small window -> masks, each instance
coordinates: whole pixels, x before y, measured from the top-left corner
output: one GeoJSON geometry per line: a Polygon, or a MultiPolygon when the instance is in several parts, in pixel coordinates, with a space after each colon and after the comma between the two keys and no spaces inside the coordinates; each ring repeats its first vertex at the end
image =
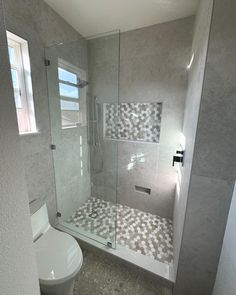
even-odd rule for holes
{"type": "Polygon", "coordinates": [[[31,74],[30,61],[29,56],[28,45],[27,41],[7,31],[8,46],[8,50],[11,69],[12,82],[14,93],[17,117],[19,132],[21,134],[37,132],[36,126],[32,87],[31,74]]]}
{"type": "Polygon", "coordinates": [[[61,125],[63,129],[68,128],[76,127],[80,124],[82,124],[81,97],[82,89],[79,88],[78,85],[79,80],[84,78],[82,76],[84,75],[83,71],[72,65],[64,61],[59,60],[58,67],[59,91],[60,98],[61,120],[61,125]]]}

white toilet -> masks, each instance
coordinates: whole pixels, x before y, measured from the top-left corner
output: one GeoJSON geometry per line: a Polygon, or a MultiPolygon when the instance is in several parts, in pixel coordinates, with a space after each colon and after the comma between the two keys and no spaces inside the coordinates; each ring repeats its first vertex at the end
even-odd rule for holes
{"type": "Polygon", "coordinates": [[[73,293],[74,283],[75,277],[80,270],[83,260],[82,252],[76,240],[72,236],[54,229],[49,223],[47,208],[45,204],[35,213],[31,216],[32,232],[33,230],[34,249],[36,254],[40,286],[42,295],[72,295],[73,293]]]}

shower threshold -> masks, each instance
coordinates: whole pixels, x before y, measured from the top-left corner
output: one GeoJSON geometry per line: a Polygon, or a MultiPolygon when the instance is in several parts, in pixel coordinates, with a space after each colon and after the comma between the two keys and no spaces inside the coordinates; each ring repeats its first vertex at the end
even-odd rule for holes
{"type": "Polygon", "coordinates": [[[84,235],[77,232],[73,230],[68,228],[68,224],[66,222],[62,222],[55,227],[60,230],[68,233],[80,241],[91,245],[105,252],[121,259],[129,263],[147,271],[157,276],[162,279],[166,280],[171,283],[175,283],[175,278],[174,274],[173,265],[165,264],[167,263],[162,263],[158,261],[139,253],[117,244],[115,249],[108,247],[97,241],[89,238],[84,235]]]}

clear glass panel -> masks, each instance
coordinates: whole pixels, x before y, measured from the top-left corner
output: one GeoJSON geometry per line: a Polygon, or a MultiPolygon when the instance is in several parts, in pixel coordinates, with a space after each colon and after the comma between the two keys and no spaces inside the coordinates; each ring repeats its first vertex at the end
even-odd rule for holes
{"type": "Polygon", "coordinates": [[[61,107],[61,110],[74,111],[79,111],[79,103],[72,101],[66,101],[61,99],[60,103],[61,107]]]}
{"type": "Polygon", "coordinates": [[[13,88],[19,89],[19,85],[18,78],[17,70],[15,69],[11,69],[11,74],[12,78],[13,88]]]}
{"type": "Polygon", "coordinates": [[[63,83],[59,83],[59,92],[61,96],[67,97],[74,98],[78,99],[79,97],[79,91],[78,87],[68,85],[63,83]]]}
{"type": "Polygon", "coordinates": [[[63,110],[61,113],[62,127],[62,128],[71,127],[75,126],[75,128],[78,123],[79,125],[79,112],[71,111],[67,111],[63,110]]]}
{"type": "MultiPolygon", "coordinates": [[[[51,124],[52,143],[57,146],[53,153],[55,172],[58,211],[62,215],[59,219],[60,224],[72,230],[111,247],[115,247],[116,241],[117,175],[117,141],[107,141],[103,134],[104,130],[104,103],[112,103],[118,105],[119,69],[119,33],[115,31],[113,35],[96,37],[88,40],[82,39],[73,43],[52,46],[46,49],[46,58],[50,60],[50,65],[47,70],[51,124]],[[80,88],[70,85],[78,82],[76,72],[80,73],[78,78],[89,82],[88,86],[80,88]],[[100,47],[105,42],[108,46],[100,47]],[[60,65],[61,64],[66,64],[66,69],[60,65]],[[68,69],[73,68],[72,73],[68,69]],[[75,102],[78,97],[78,103],[75,102]]],[[[115,123],[118,118],[114,118],[115,123]]]]}
{"type": "Polygon", "coordinates": [[[59,67],[58,69],[58,73],[59,79],[60,80],[68,82],[75,84],[77,84],[77,75],[67,70],[63,69],[59,67]]]}
{"type": "Polygon", "coordinates": [[[10,63],[11,64],[15,63],[14,62],[14,57],[15,51],[13,47],[8,46],[8,51],[10,63]]]}
{"type": "Polygon", "coordinates": [[[20,92],[20,89],[18,77],[18,73],[16,69],[11,69],[11,73],[13,86],[14,90],[14,95],[16,108],[22,108],[22,104],[20,92]]]}

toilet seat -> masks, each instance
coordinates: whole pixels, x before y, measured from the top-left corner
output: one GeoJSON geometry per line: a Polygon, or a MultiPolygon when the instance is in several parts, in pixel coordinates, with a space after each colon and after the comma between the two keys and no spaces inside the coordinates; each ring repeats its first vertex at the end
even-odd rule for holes
{"type": "Polygon", "coordinates": [[[82,265],[83,259],[82,252],[78,244],[75,239],[71,236],[63,232],[61,232],[49,226],[49,228],[42,235],[38,237],[34,243],[34,247],[36,255],[38,267],[39,276],[39,280],[41,284],[48,285],[52,285],[59,284],[63,283],[71,278],[75,277],[79,271],[82,265]]]}

